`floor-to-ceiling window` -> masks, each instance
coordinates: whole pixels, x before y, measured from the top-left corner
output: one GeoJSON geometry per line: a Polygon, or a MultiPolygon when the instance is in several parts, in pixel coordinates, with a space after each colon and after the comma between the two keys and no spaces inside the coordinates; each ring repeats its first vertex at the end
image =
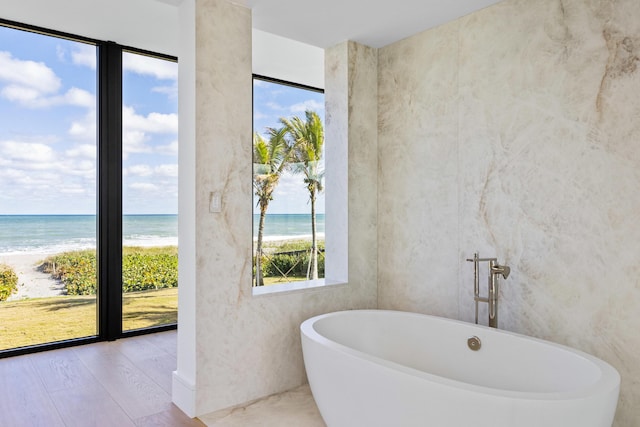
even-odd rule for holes
{"type": "Polygon", "coordinates": [[[10,354],[45,344],[119,338],[124,331],[162,325],[176,325],[177,254],[176,199],[177,162],[176,59],[140,52],[111,43],[55,34],[32,28],[16,28],[16,23],[0,27],[0,352],[10,354]],[[158,290],[158,294],[130,298],[127,291],[142,291],[141,286],[158,290]],[[130,254],[127,246],[145,247],[130,254]],[[155,185],[159,190],[154,195],[150,189],[155,185]],[[147,214],[145,222],[138,214],[147,214]]]}
{"type": "Polygon", "coordinates": [[[123,275],[123,331],[175,323],[177,319],[177,287],[178,283],[177,256],[177,176],[178,172],[177,143],[178,122],[177,111],[177,62],[132,52],[123,52],[123,275]]]}
{"type": "Polygon", "coordinates": [[[0,271],[0,289],[0,350],[96,335],[96,279],[95,272],[96,236],[96,75],[95,68],[96,46],[88,44],[0,26],[0,271]]]}

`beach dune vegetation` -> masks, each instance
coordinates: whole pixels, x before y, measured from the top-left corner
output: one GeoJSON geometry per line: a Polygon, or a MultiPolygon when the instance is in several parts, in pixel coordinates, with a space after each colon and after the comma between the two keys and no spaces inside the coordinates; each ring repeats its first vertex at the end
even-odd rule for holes
{"type": "MultiPolygon", "coordinates": [[[[311,252],[311,242],[307,240],[292,240],[281,242],[267,242],[265,245],[261,262],[262,274],[265,285],[269,285],[304,280],[308,280],[309,275],[311,252]]],[[[318,258],[318,264],[319,274],[324,278],[324,241],[318,241],[318,251],[320,255],[318,258]]],[[[255,274],[255,266],[259,264],[254,261],[254,276],[255,274]]]]}
{"type": "MultiPolygon", "coordinates": [[[[281,245],[270,255],[266,257],[265,268],[265,276],[275,278],[284,279],[284,274],[288,278],[307,278],[309,274],[311,255],[311,243],[306,240],[301,242],[292,242],[281,245]]],[[[320,276],[324,278],[324,257],[320,256],[317,264],[320,276]]],[[[318,242],[318,253],[324,254],[324,242],[318,242]]]]}
{"type": "MultiPolygon", "coordinates": [[[[177,246],[148,248],[136,247],[123,247],[123,292],[131,292],[178,287],[178,263],[177,246]]],[[[93,249],[67,252],[50,256],[44,260],[41,269],[56,279],[64,283],[67,295],[94,295],[96,291],[96,253],[93,249]]]]}
{"type": "Polygon", "coordinates": [[[18,282],[18,277],[13,268],[5,264],[0,264],[0,301],[6,301],[12,293],[16,291],[18,282]]]}

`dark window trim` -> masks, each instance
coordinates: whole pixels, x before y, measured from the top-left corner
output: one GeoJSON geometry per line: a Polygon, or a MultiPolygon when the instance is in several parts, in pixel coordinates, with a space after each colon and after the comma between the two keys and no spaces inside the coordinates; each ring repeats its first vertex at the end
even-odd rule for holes
{"type": "MultiPolygon", "coordinates": [[[[11,28],[43,35],[55,37],[78,42],[96,45],[107,42],[87,37],[72,34],[56,30],[49,29],[42,27],[26,24],[0,18],[0,26],[11,28]]],[[[124,45],[119,45],[122,49],[124,51],[171,61],[175,62],[179,61],[177,57],[172,55],[160,53],[124,45]]]]}
{"type": "Polygon", "coordinates": [[[279,79],[265,76],[256,74],[252,74],[254,81],[255,79],[278,84],[292,87],[316,92],[321,93],[325,93],[324,89],[302,84],[284,80],[279,79]]]}
{"type": "Polygon", "coordinates": [[[122,155],[122,52],[129,52],[177,62],[177,57],[79,36],[7,20],[0,18],[0,26],[95,45],[97,50],[97,125],[98,129],[97,142],[98,157],[97,164],[97,191],[96,200],[97,276],[96,313],[97,335],[15,348],[0,351],[0,358],[9,357],[140,335],[157,332],[177,329],[177,323],[127,331],[122,331],[122,155]]]}
{"type": "MultiPolygon", "coordinates": [[[[256,80],[264,81],[269,83],[273,83],[294,88],[299,89],[325,94],[325,90],[324,89],[311,86],[290,81],[280,79],[252,73],[252,83],[255,81],[256,80]]],[[[254,127],[254,118],[253,114],[255,110],[255,96],[254,85],[252,84],[252,132],[252,136],[256,131],[254,127]]],[[[256,289],[253,285],[255,278],[254,274],[252,278],[252,289],[256,289]]],[[[253,214],[253,199],[251,203],[250,212],[253,214]]],[[[250,142],[253,144],[253,137],[250,142]]],[[[254,229],[252,225],[252,234],[254,229]]],[[[254,239],[257,236],[253,235],[254,239]]],[[[252,216],[252,222],[253,220],[253,215],[252,216]]],[[[253,176],[251,179],[253,180],[253,176]]],[[[253,190],[252,193],[253,196],[253,190]]]]}
{"type": "Polygon", "coordinates": [[[122,48],[113,42],[99,43],[97,47],[98,67],[98,150],[97,173],[98,177],[97,202],[97,237],[98,329],[98,335],[101,339],[114,340],[122,334],[122,97],[122,48]]]}

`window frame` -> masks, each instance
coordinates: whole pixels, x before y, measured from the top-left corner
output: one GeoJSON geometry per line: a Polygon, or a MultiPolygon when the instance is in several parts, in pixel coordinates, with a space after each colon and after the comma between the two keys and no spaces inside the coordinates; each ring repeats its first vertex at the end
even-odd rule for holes
{"type": "Polygon", "coordinates": [[[112,341],[120,338],[177,329],[177,323],[126,331],[122,331],[122,180],[123,167],[122,160],[122,81],[123,77],[122,62],[122,52],[129,52],[171,61],[178,62],[177,57],[72,34],[8,20],[0,18],[0,26],[93,45],[96,47],[97,62],[96,73],[97,119],[96,210],[96,308],[97,335],[93,336],[40,344],[4,350],[0,350],[0,358],[8,357],[104,341],[112,341]]]}
{"type": "MultiPolygon", "coordinates": [[[[326,276],[326,265],[325,268],[325,277],[315,280],[309,280],[281,283],[283,284],[275,284],[267,286],[253,286],[254,278],[252,274],[252,280],[251,287],[253,296],[259,296],[293,292],[321,288],[330,285],[344,284],[344,280],[332,280],[326,276]]],[[[253,110],[255,110],[255,105],[254,82],[258,80],[315,92],[325,94],[325,90],[321,88],[258,74],[252,72],[252,135],[256,130],[253,126],[253,110]]],[[[326,161],[326,146],[323,156],[326,161]]],[[[325,222],[325,240],[327,230],[325,222]]],[[[253,216],[253,205],[250,210],[253,216]]],[[[325,220],[327,217],[325,212],[325,220]]],[[[325,263],[326,261],[326,253],[325,255],[325,263]]]]}

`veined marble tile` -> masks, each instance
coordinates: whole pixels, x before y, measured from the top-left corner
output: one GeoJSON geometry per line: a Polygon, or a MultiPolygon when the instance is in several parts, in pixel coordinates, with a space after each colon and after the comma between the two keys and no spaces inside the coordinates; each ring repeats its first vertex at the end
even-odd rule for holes
{"type": "MultiPolygon", "coordinates": [[[[640,302],[640,196],[640,97],[640,2],[633,0],[507,0],[451,23],[381,49],[379,67],[380,174],[379,179],[380,305],[439,314],[457,312],[460,319],[473,321],[473,266],[465,260],[478,250],[483,257],[496,257],[511,267],[511,276],[501,282],[499,314],[500,327],[566,344],[599,356],[620,370],[622,385],[615,426],[633,426],[640,417],[640,302]],[[443,282],[448,272],[458,293],[447,292],[443,282]]],[[[481,275],[482,293],[486,295],[486,275],[481,275]]],[[[486,324],[486,307],[482,306],[481,322],[486,324]]]]}
{"type": "Polygon", "coordinates": [[[379,155],[378,184],[379,225],[378,234],[379,307],[437,314],[449,317],[457,317],[457,236],[458,232],[457,215],[458,198],[457,185],[457,82],[457,22],[397,43],[379,51],[378,118],[379,155]]]}
{"type": "Polygon", "coordinates": [[[328,114],[327,135],[339,135],[336,139],[327,140],[325,148],[330,151],[332,145],[343,155],[337,156],[335,165],[342,173],[339,182],[326,192],[336,191],[350,207],[340,206],[341,221],[327,240],[339,235],[349,239],[339,256],[348,259],[348,283],[292,292],[254,296],[252,292],[251,160],[252,122],[251,10],[224,0],[195,0],[196,110],[195,141],[181,141],[181,144],[195,144],[196,185],[195,228],[195,246],[195,283],[181,283],[181,288],[195,286],[195,307],[179,305],[182,312],[194,310],[196,341],[193,351],[178,351],[179,365],[195,365],[194,388],[196,415],[230,407],[299,386],[306,382],[300,339],[299,325],[305,320],[318,314],[347,309],[375,307],[377,300],[377,254],[376,211],[377,129],[368,125],[377,118],[376,84],[377,78],[375,50],[349,42],[328,51],[326,57],[330,71],[327,75],[326,88],[340,90],[332,95],[341,99],[328,114]],[[208,207],[210,192],[220,192],[222,201],[222,213],[210,213],[208,207]],[[366,151],[366,155],[350,157],[348,153],[366,151]],[[355,102],[361,107],[351,115],[355,102]]]}
{"type": "Polygon", "coordinates": [[[293,426],[300,427],[326,427],[318,410],[308,385],[304,385],[293,390],[267,397],[243,406],[219,411],[198,418],[209,427],[248,427],[252,426],[269,427],[293,426]]]}

